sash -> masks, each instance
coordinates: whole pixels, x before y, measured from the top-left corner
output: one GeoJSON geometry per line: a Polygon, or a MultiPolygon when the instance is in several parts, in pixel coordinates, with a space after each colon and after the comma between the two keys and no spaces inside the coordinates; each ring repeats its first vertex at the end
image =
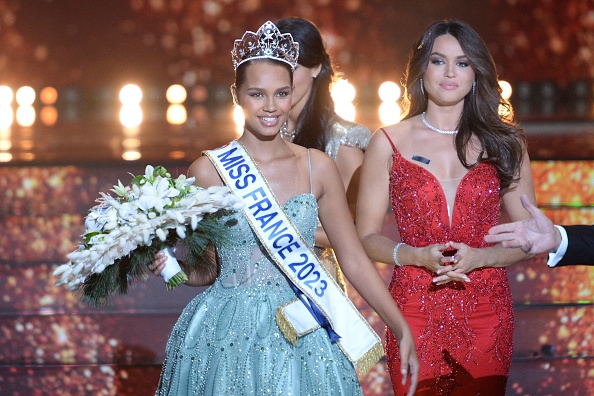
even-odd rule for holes
{"type": "Polygon", "coordinates": [[[298,338],[320,327],[325,328],[332,342],[336,342],[360,374],[366,373],[385,354],[380,339],[332,277],[328,274],[316,255],[300,234],[280,205],[257,166],[241,143],[233,140],[231,143],[218,149],[203,152],[214,165],[222,179],[232,192],[243,200],[246,205],[242,210],[252,229],[278,267],[282,271],[297,294],[299,298],[278,308],[276,316],[277,323],[284,336],[294,345],[298,338]]]}

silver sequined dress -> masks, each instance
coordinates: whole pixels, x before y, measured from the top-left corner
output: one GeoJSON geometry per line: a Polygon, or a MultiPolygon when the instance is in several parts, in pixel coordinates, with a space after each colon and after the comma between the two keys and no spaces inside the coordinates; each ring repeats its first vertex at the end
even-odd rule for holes
{"type": "MultiPolygon", "coordinates": [[[[221,266],[220,275],[212,286],[192,300],[184,310],[174,328],[168,343],[157,395],[336,395],[363,395],[353,367],[336,344],[331,343],[324,329],[319,329],[299,339],[295,347],[287,341],[276,324],[275,315],[278,307],[297,297],[280,271],[260,245],[243,215],[239,213],[220,220],[230,224],[233,237],[229,245],[217,247],[221,266]]],[[[290,199],[283,207],[306,241],[313,243],[316,229],[318,208],[313,194],[301,194],[290,199]]]]}
{"type": "MultiPolygon", "coordinates": [[[[372,135],[369,129],[362,125],[347,121],[339,117],[335,117],[328,132],[325,152],[335,160],[336,160],[340,146],[359,148],[365,152],[372,135]]],[[[346,284],[343,278],[341,270],[334,252],[332,248],[328,248],[316,246],[314,250],[320,258],[322,263],[328,271],[337,281],[340,286],[346,291],[346,284]]]]}

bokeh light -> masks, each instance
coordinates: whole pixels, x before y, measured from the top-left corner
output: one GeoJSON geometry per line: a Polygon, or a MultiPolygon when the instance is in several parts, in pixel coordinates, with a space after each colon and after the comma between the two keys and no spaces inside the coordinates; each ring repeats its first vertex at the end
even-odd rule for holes
{"type": "Polygon", "coordinates": [[[512,88],[511,84],[509,82],[502,80],[499,81],[499,86],[501,87],[502,91],[502,97],[507,100],[511,97],[513,91],[512,88]]]}
{"type": "Polygon", "coordinates": [[[33,125],[35,121],[36,117],[36,113],[34,107],[29,105],[27,106],[22,105],[17,108],[16,115],[16,120],[18,124],[24,127],[29,127],[33,125]]]}
{"type": "Polygon", "coordinates": [[[36,95],[35,91],[32,87],[24,86],[19,88],[16,92],[15,97],[17,104],[21,106],[30,106],[34,103],[36,95]]]}
{"type": "Polygon", "coordinates": [[[0,104],[0,129],[5,129],[10,128],[13,122],[13,110],[10,104],[0,104]]]}
{"type": "Polygon", "coordinates": [[[168,107],[166,114],[166,117],[168,122],[173,125],[179,125],[184,124],[187,120],[187,112],[186,107],[180,104],[173,104],[168,107]]]}
{"type": "Polygon", "coordinates": [[[1,107],[5,105],[9,105],[12,103],[14,96],[13,90],[10,87],[6,86],[0,86],[0,107],[1,107]]]}
{"type": "Polygon", "coordinates": [[[245,121],[245,117],[242,109],[241,106],[237,105],[233,107],[233,119],[236,126],[236,132],[240,135],[243,131],[245,121]]]}
{"type": "Polygon", "coordinates": [[[379,116],[380,120],[383,125],[389,125],[397,123],[400,121],[401,113],[401,109],[399,104],[395,102],[384,102],[380,104],[379,111],[379,116]]]}
{"type": "Polygon", "coordinates": [[[174,84],[169,87],[166,92],[166,96],[167,100],[170,104],[181,104],[186,100],[187,96],[187,91],[183,86],[178,84],[174,84]]]}
{"type": "Polygon", "coordinates": [[[40,114],[40,119],[43,124],[47,126],[52,126],[56,124],[58,119],[58,112],[55,106],[45,106],[41,109],[40,114]]]}
{"type": "Polygon", "coordinates": [[[346,80],[341,79],[335,82],[332,87],[331,95],[335,102],[337,103],[352,102],[356,95],[356,90],[353,85],[346,80]]]}
{"type": "Polygon", "coordinates": [[[142,110],[140,106],[136,104],[126,104],[128,105],[123,105],[120,111],[120,121],[123,126],[130,128],[136,127],[141,124],[143,119],[143,115],[142,110]]]}
{"type": "Polygon", "coordinates": [[[131,151],[126,151],[122,154],[122,158],[127,161],[133,161],[137,160],[141,158],[141,154],[139,151],[129,150],[131,151]]]}
{"type": "Polygon", "coordinates": [[[141,101],[143,96],[142,91],[137,85],[133,84],[128,84],[121,88],[119,95],[120,102],[124,105],[138,105],[141,101]]]}
{"type": "Polygon", "coordinates": [[[350,102],[335,102],[335,112],[341,117],[346,120],[354,122],[356,117],[356,109],[354,105],[350,102]]]}
{"type": "Polygon", "coordinates": [[[400,86],[395,83],[390,81],[386,81],[380,85],[378,90],[378,94],[380,98],[383,102],[396,102],[400,98],[401,94],[401,90],[400,86]]]}
{"type": "Polygon", "coordinates": [[[53,105],[57,102],[58,96],[58,91],[53,87],[44,87],[40,92],[40,93],[39,97],[41,102],[45,105],[53,105]]]}

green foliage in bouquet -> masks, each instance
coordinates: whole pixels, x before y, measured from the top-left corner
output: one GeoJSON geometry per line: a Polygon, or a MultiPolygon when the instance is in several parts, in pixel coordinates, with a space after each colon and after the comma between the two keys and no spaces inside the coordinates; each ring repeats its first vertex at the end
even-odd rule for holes
{"type": "MultiPolygon", "coordinates": [[[[215,265],[208,254],[210,245],[224,243],[228,235],[228,224],[223,222],[223,218],[231,212],[243,208],[243,203],[224,186],[214,186],[204,189],[193,185],[194,179],[181,176],[174,180],[164,167],[153,167],[148,165],[144,175],[134,176],[130,186],[124,186],[119,181],[112,191],[116,193],[116,198],[102,192],[98,205],[91,209],[85,221],[85,232],[82,237],[82,243],[78,249],[68,254],[69,262],[60,266],[53,273],[61,278],[57,285],[64,284],[75,292],[81,292],[81,301],[94,306],[106,305],[110,296],[127,293],[130,285],[149,279],[148,265],[153,262],[157,253],[164,249],[178,245],[188,252],[186,270],[193,271],[202,266],[215,265]]],[[[168,290],[174,288],[189,279],[176,262],[174,271],[168,279],[163,273],[168,290]]]]}

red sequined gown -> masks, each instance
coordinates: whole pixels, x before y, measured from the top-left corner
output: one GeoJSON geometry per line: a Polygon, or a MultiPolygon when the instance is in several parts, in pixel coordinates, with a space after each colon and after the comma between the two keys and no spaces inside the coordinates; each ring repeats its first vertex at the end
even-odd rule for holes
{"type": "MultiPolygon", "coordinates": [[[[513,348],[513,316],[512,299],[505,268],[482,268],[469,273],[470,283],[452,282],[439,286],[432,283],[433,273],[419,266],[395,267],[390,285],[391,293],[407,320],[415,337],[421,368],[417,395],[504,395],[513,348]]],[[[426,169],[404,158],[392,144],[394,150],[390,181],[390,195],[395,216],[402,241],[410,246],[419,247],[450,241],[461,242],[475,248],[488,247],[483,238],[490,227],[498,223],[500,183],[494,165],[482,163],[470,170],[450,191],[453,206],[451,212],[451,225],[446,194],[447,189],[426,169]]],[[[386,350],[395,396],[404,395],[407,388],[401,386],[400,366],[397,340],[388,328],[386,350]]]]}

